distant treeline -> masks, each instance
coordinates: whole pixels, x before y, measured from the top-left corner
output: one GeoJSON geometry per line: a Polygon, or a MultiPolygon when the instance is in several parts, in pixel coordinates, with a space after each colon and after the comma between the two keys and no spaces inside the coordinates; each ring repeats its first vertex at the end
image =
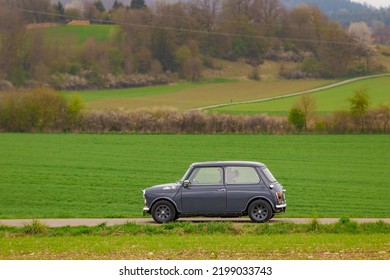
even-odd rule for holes
{"type": "Polygon", "coordinates": [[[347,27],[351,22],[364,22],[372,27],[376,27],[378,25],[390,25],[390,3],[387,3],[388,7],[386,8],[375,8],[366,4],[359,3],[349,0],[281,0],[287,7],[292,8],[305,3],[309,5],[315,5],[320,8],[320,10],[330,17],[331,19],[336,21],[347,27]]]}
{"type": "Polygon", "coordinates": [[[265,114],[251,115],[243,115],[211,114],[200,111],[178,111],[174,109],[163,108],[125,112],[116,111],[90,112],[83,110],[83,105],[76,93],[68,100],[54,90],[45,88],[38,88],[32,91],[24,91],[20,90],[6,93],[0,91],[0,132],[68,132],[109,133],[113,132],[124,133],[162,133],[185,134],[218,134],[222,133],[231,134],[269,134],[310,133],[390,133],[390,107],[386,106],[370,109],[364,105],[364,109],[338,112],[329,115],[309,118],[304,113],[305,129],[294,119],[283,117],[269,116],[265,114]]]}
{"type": "Polygon", "coordinates": [[[0,80],[6,80],[17,86],[43,84],[56,88],[107,87],[113,77],[126,77],[136,74],[144,75],[155,83],[162,83],[175,79],[199,80],[204,68],[218,68],[213,59],[242,60],[253,66],[256,79],[258,66],[265,60],[280,61],[281,65],[287,61],[296,62],[300,68],[290,72],[281,67],[281,76],[287,78],[321,77],[330,78],[382,71],[380,64],[374,60],[375,51],[365,25],[347,30],[339,24],[331,21],[315,6],[301,6],[288,10],[277,0],[200,0],[174,3],[158,2],[150,9],[143,0],[134,0],[129,7],[116,0],[111,10],[106,10],[101,1],[89,2],[80,7],[66,8],[59,2],[52,5],[50,0],[16,1],[0,0],[0,80]],[[52,41],[42,29],[26,30],[26,23],[55,22],[65,23],[71,19],[89,19],[92,23],[117,24],[121,27],[110,33],[109,40],[101,41],[91,38],[82,43],[78,42],[73,38],[64,38],[52,41]]]}

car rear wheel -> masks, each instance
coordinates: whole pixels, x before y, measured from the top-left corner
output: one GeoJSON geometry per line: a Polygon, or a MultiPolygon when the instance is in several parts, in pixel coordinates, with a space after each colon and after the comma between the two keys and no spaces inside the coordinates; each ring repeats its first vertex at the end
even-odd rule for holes
{"type": "Polygon", "coordinates": [[[248,214],[250,218],[253,222],[259,223],[263,223],[269,221],[272,217],[273,214],[272,209],[269,203],[265,201],[261,200],[256,200],[249,205],[248,210],[248,214]]]}
{"type": "Polygon", "coordinates": [[[158,201],[152,208],[151,213],[154,220],[158,223],[166,223],[170,222],[174,220],[176,216],[176,211],[173,205],[168,201],[158,201]]]}

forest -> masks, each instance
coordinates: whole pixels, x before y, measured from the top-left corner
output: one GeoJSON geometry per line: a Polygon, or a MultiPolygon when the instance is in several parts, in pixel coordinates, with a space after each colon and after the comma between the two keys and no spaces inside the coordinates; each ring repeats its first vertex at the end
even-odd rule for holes
{"type": "Polygon", "coordinates": [[[365,23],[352,23],[347,28],[330,19],[315,6],[299,6],[288,10],[279,0],[208,0],[179,2],[175,3],[160,2],[148,7],[143,0],[134,0],[127,6],[118,1],[114,1],[113,7],[107,10],[101,1],[88,2],[79,7],[66,8],[60,1],[52,5],[51,0],[14,1],[0,0],[0,83],[18,87],[29,85],[46,85],[61,89],[102,88],[110,84],[114,87],[120,87],[122,83],[110,83],[113,79],[138,75],[146,76],[147,84],[161,84],[180,79],[196,81],[201,79],[203,68],[216,68],[215,59],[244,62],[253,66],[253,79],[258,78],[258,67],[266,60],[295,62],[300,68],[292,71],[281,68],[280,73],[281,78],[289,79],[316,78],[332,78],[381,72],[384,68],[374,59],[375,47],[372,41],[371,30],[365,23]],[[41,23],[61,25],[66,24],[74,20],[85,20],[94,25],[110,25],[119,27],[110,29],[107,40],[98,40],[92,37],[81,42],[70,36],[53,39],[47,31],[52,27],[42,28],[33,28],[41,23]]]}

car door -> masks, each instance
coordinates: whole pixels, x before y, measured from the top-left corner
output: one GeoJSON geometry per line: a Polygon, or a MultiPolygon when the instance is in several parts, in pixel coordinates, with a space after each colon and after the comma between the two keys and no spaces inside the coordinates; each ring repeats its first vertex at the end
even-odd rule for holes
{"type": "Polygon", "coordinates": [[[194,169],[189,178],[189,185],[181,187],[182,195],[181,197],[183,213],[192,214],[202,214],[221,213],[226,210],[226,189],[223,178],[223,168],[219,167],[199,167],[194,169]]]}

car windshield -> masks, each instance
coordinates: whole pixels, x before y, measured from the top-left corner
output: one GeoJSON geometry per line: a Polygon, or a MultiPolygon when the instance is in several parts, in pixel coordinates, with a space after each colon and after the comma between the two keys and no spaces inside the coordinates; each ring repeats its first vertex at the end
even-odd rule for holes
{"type": "Polygon", "coordinates": [[[183,176],[179,181],[180,182],[184,182],[184,181],[187,177],[189,173],[192,169],[190,165],[190,169],[189,167],[183,176]]]}
{"type": "Polygon", "coordinates": [[[266,168],[262,169],[262,170],[267,179],[271,182],[276,182],[276,179],[275,178],[269,170],[268,168],[266,168]]]}

